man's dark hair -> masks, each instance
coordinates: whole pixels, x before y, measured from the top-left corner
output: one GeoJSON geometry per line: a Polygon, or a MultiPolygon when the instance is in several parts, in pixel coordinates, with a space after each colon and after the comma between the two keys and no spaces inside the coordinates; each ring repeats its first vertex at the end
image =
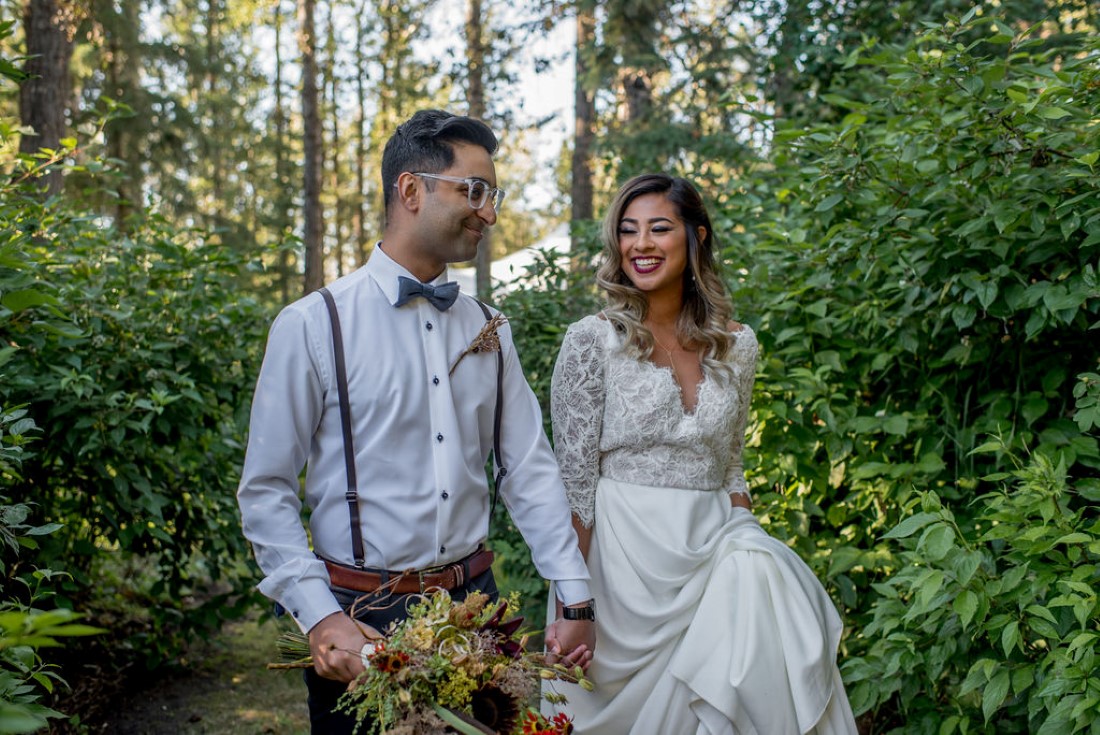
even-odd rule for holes
{"type": "Polygon", "coordinates": [[[486,124],[473,118],[455,115],[441,110],[420,110],[407,121],[399,126],[384,148],[382,160],[382,181],[385,208],[388,213],[398,176],[405,171],[414,172],[439,173],[454,164],[453,142],[463,142],[477,145],[483,148],[492,156],[498,148],[498,139],[486,124]]]}

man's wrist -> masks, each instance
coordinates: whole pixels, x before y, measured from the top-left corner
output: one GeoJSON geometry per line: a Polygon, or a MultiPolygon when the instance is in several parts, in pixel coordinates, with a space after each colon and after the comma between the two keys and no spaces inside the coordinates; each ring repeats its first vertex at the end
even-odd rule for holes
{"type": "Polygon", "coordinates": [[[569,606],[563,606],[562,611],[562,616],[564,620],[579,621],[577,620],[591,621],[595,621],[595,607],[594,600],[591,599],[584,602],[569,606]]]}

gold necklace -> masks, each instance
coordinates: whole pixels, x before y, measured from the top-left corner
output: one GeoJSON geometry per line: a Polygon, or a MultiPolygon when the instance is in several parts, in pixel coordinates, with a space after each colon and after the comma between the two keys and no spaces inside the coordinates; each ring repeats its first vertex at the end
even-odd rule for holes
{"type": "MultiPolygon", "coordinates": [[[[673,351],[669,349],[657,338],[656,333],[651,330],[651,335],[653,338],[655,343],[667,354],[673,374],[678,384],[681,382],[673,356],[673,351]]],[[[676,347],[680,348],[679,343],[676,347]]]]}

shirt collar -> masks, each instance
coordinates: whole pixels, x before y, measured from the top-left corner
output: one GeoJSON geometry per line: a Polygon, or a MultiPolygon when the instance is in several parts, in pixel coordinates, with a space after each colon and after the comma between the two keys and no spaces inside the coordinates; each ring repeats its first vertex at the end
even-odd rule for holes
{"type": "MultiPolygon", "coordinates": [[[[375,246],[365,266],[367,272],[381,290],[390,304],[395,304],[399,296],[398,279],[401,276],[418,280],[413,274],[390,257],[381,247],[382,244],[380,240],[375,246]]],[[[438,285],[447,281],[448,272],[446,268],[439,276],[429,282],[433,285],[438,285]]]]}

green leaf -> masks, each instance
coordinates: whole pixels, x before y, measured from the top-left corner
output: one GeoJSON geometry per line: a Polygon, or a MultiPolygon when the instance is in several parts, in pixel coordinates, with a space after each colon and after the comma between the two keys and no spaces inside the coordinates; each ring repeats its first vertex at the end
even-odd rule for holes
{"type": "Polygon", "coordinates": [[[471,721],[450,709],[433,702],[432,707],[436,714],[444,723],[453,728],[463,735],[483,735],[488,732],[491,735],[492,731],[471,721]]]}
{"type": "Polygon", "coordinates": [[[1042,117],[1048,119],[1059,119],[1071,115],[1071,113],[1062,108],[1054,106],[1039,106],[1037,109],[1037,113],[1042,117]]]}
{"type": "Polygon", "coordinates": [[[1002,629],[1000,640],[1005,657],[1009,657],[1014,649],[1020,644],[1019,622],[1014,620],[1010,622],[1002,629]]]}
{"type": "Polygon", "coordinates": [[[918,551],[922,551],[928,561],[938,561],[944,558],[954,545],[955,537],[954,529],[946,523],[936,523],[925,530],[918,544],[918,551]]]}
{"type": "Polygon", "coordinates": [[[886,433],[900,436],[904,436],[908,432],[909,419],[904,415],[896,414],[887,417],[883,424],[883,428],[886,433]]]}
{"type": "Polygon", "coordinates": [[[955,599],[953,603],[953,610],[959,617],[961,625],[965,630],[970,624],[978,608],[978,598],[976,594],[969,590],[963,590],[955,599]]]}
{"type": "Polygon", "coordinates": [[[884,535],[884,538],[904,538],[910,536],[930,523],[940,518],[938,514],[925,513],[921,512],[911,516],[905,519],[884,535]]]}
{"type": "Polygon", "coordinates": [[[844,199],[844,194],[832,194],[820,202],[814,209],[815,212],[822,212],[830,210],[836,206],[840,202],[844,199]]]}
{"type": "Polygon", "coordinates": [[[1032,686],[1035,680],[1035,665],[1024,665],[1012,672],[1012,690],[1015,695],[1019,696],[1032,686]]]}
{"type": "Polygon", "coordinates": [[[1010,675],[1008,671],[1001,669],[989,681],[982,693],[982,708],[984,719],[988,723],[992,716],[1000,707],[1008,692],[1010,684],[1010,675]]]}
{"type": "Polygon", "coordinates": [[[55,297],[35,289],[6,292],[0,302],[6,308],[17,313],[26,309],[44,305],[58,305],[58,301],[55,297]]]}
{"type": "Polygon", "coordinates": [[[1053,614],[1045,607],[1037,605],[1031,605],[1026,608],[1027,612],[1034,616],[1042,618],[1052,623],[1057,623],[1057,620],[1053,614]]]}
{"type": "Polygon", "coordinates": [[[1088,543],[1094,540],[1090,534],[1079,532],[1073,532],[1060,537],[1053,543],[1058,544],[1071,544],[1088,543]]]}

